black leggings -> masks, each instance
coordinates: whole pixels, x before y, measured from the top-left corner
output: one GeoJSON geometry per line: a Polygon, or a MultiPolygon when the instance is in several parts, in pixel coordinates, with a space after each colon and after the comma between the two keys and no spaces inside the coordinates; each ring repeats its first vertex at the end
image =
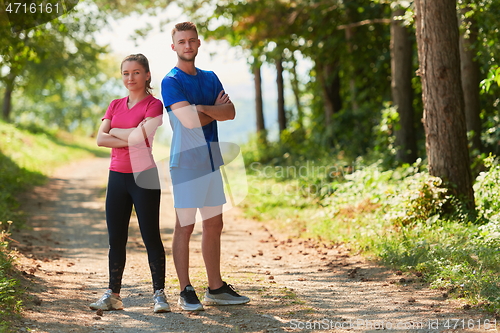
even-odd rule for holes
{"type": "Polygon", "coordinates": [[[139,177],[147,177],[158,183],[157,189],[145,189],[137,186],[133,173],[121,173],[110,170],[106,198],[106,218],[109,240],[109,288],[115,293],[120,293],[122,278],[126,260],[126,247],[128,236],[128,230],[132,209],[134,205],[137,216],[141,234],[147,251],[149,264],[152,276],[154,290],[163,289],[165,284],[165,252],[160,234],[159,218],[160,198],[161,191],[159,184],[157,168],[153,168],[143,172],[139,177]]]}

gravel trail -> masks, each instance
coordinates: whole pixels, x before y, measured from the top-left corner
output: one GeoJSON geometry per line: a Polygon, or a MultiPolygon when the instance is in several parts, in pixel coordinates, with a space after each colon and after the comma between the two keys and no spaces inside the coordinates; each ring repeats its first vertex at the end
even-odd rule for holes
{"type": "MultiPolygon", "coordinates": [[[[241,306],[205,307],[206,311],[195,313],[181,311],[177,305],[178,287],[170,250],[174,219],[170,190],[162,190],[162,210],[161,231],[167,253],[167,296],[172,309],[171,313],[154,314],[152,310],[152,293],[147,257],[134,216],[130,223],[127,263],[124,274],[122,294],[125,310],[105,312],[102,316],[89,309],[88,304],[100,297],[107,284],[107,236],[104,211],[104,199],[109,159],[96,157],[59,168],[47,184],[36,189],[23,197],[23,207],[30,215],[28,222],[30,229],[16,233],[14,247],[19,250],[18,266],[24,271],[25,285],[30,296],[16,328],[19,332],[114,332],[127,333],[150,332],[373,332],[383,330],[402,332],[497,332],[500,324],[487,326],[494,318],[464,306],[460,301],[448,299],[442,291],[429,289],[420,281],[420,277],[392,271],[367,261],[343,245],[322,244],[312,240],[295,239],[266,228],[263,223],[243,218],[240,211],[233,209],[224,214],[225,228],[223,233],[222,266],[223,278],[252,300],[249,304],[241,306]]],[[[205,273],[200,249],[201,229],[198,223],[191,242],[191,273],[194,286],[201,296],[206,286],[205,273]]]]}

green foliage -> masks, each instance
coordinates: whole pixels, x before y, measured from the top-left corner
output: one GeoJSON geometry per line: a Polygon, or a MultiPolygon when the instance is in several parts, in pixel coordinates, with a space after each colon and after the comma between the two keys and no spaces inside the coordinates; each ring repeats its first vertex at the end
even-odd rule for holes
{"type": "Polygon", "coordinates": [[[449,199],[446,195],[447,189],[441,187],[442,183],[441,178],[435,177],[420,173],[405,179],[406,190],[402,193],[397,193],[392,204],[392,213],[391,220],[397,225],[405,226],[407,225],[425,222],[431,222],[438,219],[443,211],[443,207],[449,199]]]}
{"type": "Polygon", "coordinates": [[[82,130],[89,135],[94,132],[99,119],[110,100],[116,98],[121,83],[117,81],[119,61],[106,56],[109,48],[98,45],[95,39],[95,34],[108,26],[110,16],[121,17],[134,13],[144,13],[153,14],[158,12],[158,8],[163,8],[165,3],[158,1],[113,1],[83,0],[71,11],[49,22],[21,31],[11,31],[8,21],[0,23],[0,57],[2,64],[0,75],[0,91],[3,97],[3,120],[18,122],[22,121],[35,122],[42,126],[56,127],[69,131],[82,130]]]}
{"type": "MultiPolygon", "coordinates": [[[[294,60],[304,58],[312,69],[300,79],[301,86],[299,97],[303,104],[301,119],[306,133],[305,139],[327,149],[348,150],[353,157],[374,152],[382,155],[385,164],[393,164],[395,148],[392,141],[384,147],[380,129],[374,128],[387,120],[380,111],[386,112],[387,108],[384,103],[391,100],[390,77],[390,27],[387,20],[395,9],[402,8],[406,10],[402,17],[414,43],[414,14],[411,1],[366,0],[346,1],[322,1],[318,0],[274,1],[266,0],[246,1],[193,0],[189,1],[176,1],[199,25],[200,31],[205,38],[225,40],[240,50],[240,54],[248,59],[250,65],[262,62],[273,64],[277,56],[283,56],[285,70],[290,71],[290,77],[297,77],[292,73],[294,60]],[[326,95],[335,102],[335,110],[332,121],[327,125],[325,118],[326,95]]],[[[477,53],[476,60],[480,63],[485,88],[489,86],[489,92],[481,95],[483,129],[481,136],[485,152],[500,153],[498,143],[499,139],[498,96],[499,88],[497,75],[499,47],[498,20],[496,13],[500,11],[500,0],[459,0],[457,9],[463,18],[471,19],[474,25],[463,26],[461,30],[466,36],[478,30],[478,43],[473,46],[477,53]]],[[[416,137],[420,142],[425,134],[421,124],[422,108],[420,80],[416,75],[413,80],[416,137]]],[[[290,118],[299,119],[298,108],[294,105],[287,105],[290,118]]],[[[417,52],[413,52],[413,70],[418,70],[417,52]]],[[[419,143],[419,156],[425,159],[425,148],[419,143]]]]}
{"type": "Polygon", "coordinates": [[[40,125],[56,127],[69,131],[79,128],[90,134],[94,132],[100,115],[111,99],[116,98],[116,87],[119,81],[111,79],[118,75],[117,65],[120,61],[102,56],[108,50],[96,44],[93,35],[98,27],[103,25],[103,12],[96,15],[89,15],[74,10],[70,14],[28,30],[7,35],[8,41],[1,54],[4,66],[9,68],[8,74],[1,78],[7,90],[11,86],[12,109],[7,120],[36,122],[40,125]]]}
{"type": "Polygon", "coordinates": [[[386,108],[381,111],[380,123],[373,128],[374,134],[374,139],[373,152],[369,152],[376,158],[383,159],[385,166],[395,166],[395,160],[397,148],[395,142],[396,141],[395,132],[400,128],[399,123],[399,115],[396,108],[387,104],[386,103],[386,108]]]}
{"type": "Polygon", "coordinates": [[[474,303],[482,303],[487,309],[496,310],[500,309],[500,299],[498,299],[500,276],[500,258],[498,250],[498,243],[494,244],[487,242],[481,234],[492,235],[482,227],[471,223],[465,224],[450,220],[437,220],[433,223],[421,223],[405,229],[405,239],[395,235],[386,239],[379,247],[379,255],[385,263],[404,269],[422,272],[427,281],[434,287],[445,289],[456,297],[465,298],[474,303]]]}
{"type": "Polygon", "coordinates": [[[95,148],[95,143],[88,138],[74,137],[61,131],[48,130],[33,124],[17,126],[0,121],[0,222],[0,244],[0,332],[10,332],[9,323],[20,310],[22,305],[21,301],[22,291],[16,271],[13,265],[13,257],[9,249],[11,227],[23,228],[25,215],[19,209],[18,195],[34,186],[43,184],[53,170],[62,164],[93,155],[107,156],[108,152],[95,148]]]}
{"type": "Polygon", "coordinates": [[[498,186],[500,183],[500,166],[494,156],[491,155],[484,160],[485,167],[489,170],[480,173],[477,178],[474,186],[475,196],[477,204],[476,205],[478,212],[480,218],[484,218],[486,220],[500,220],[500,200],[492,193],[497,193],[498,186]]]}
{"type": "Polygon", "coordinates": [[[119,77],[119,65],[120,61],[112,57],[101,57],[93,63],[93,70],[88,72],[76,72],[72,75],[66,75],[58,80],[48,80],[44,86],[31,85],[22,91],[18,90],[14,95],[15,99],[15,109],[13,113],[15,123],[35,123],[41,127],[56,129],[57,128],[72,132],[77,131],[89,136],[95,132],[99,125],[103,113],[110,101],[119,97],[122,92],[119,88],[121,84],[119,77]]]}
{"type": "Polygon", "coordinates": [[[490,89],[492,84],[495,83],[499,86],[500,86],[500,67],[495,67],[497,68],[491,68],[488,73],[487,78],[482,81],[481,80],[481,85],[483,92],[488,93],[490,89]]]}
{"type": "MultiPolygon", "coordinates": [[[[500,311],[500,252],[500,200],[491,193],[500,193],[500,167],[491,156],[484,162],[488,169],[479,175],[475,184],[478,221],[469,221],[461,206],[441,185],[441,179],[429,175],[421,161],[412,165],[389,170],[382,169],[382,161],[366,166],[361,158],[357,160],[336,177],[332,177],[335,173],[324,172],[318,173],[319,161],[304,160],[295,164],[290,162],[285,166],[278,164],[251,164],[250,192],[244,205],[247,215],[277,225],[292,234],[334,242],[346,242],[365,254],[387,265],[403,270],[422,272],[424,278],[432,287],[446,289],[453,297],[461,297],[492,311],[500,311]],[[309,187],[319,183],[328,192],[308,191],[309,187]],[[296,169],[287,169],[291,164],[296,169]],[[301,167],[303,171],[294,173],[301,167]]],[[[347,165],[337,156],[337,160],[332,156],[327,165],[347,165]]]]}
{"type": "MultiPolygon", "coordinates": [[[[299,78],[300,86],[299,99],[307,101],[302,114],[295,105],[289,107],[289,118],[300,119],[310,133],[305,139],[329,149],[333,147],[350,151],[353,156],[363,154],[373,143],[372,126],[379,123],[381,104],[390,98],[390,26],[382,23],[367,24],[351,28],[348,42],[346,25],[357,22],[390,17],[390,7],[386,4],[375,3],[370,0],[360,0],[348,2],[336,1],[287,1],[259,0],[255,1],[177,1],[178,5],[191,15],[199,27],[200,33],[207,39],[227,40],[231,45],[240,49],[251,65],[263,62],[274,64],[277,58],[282,58],[284,67],[295,79],[294,64],[301,57],[312,64],[312,69],[305,77],[299,78]],[[325,124],[325,93],[334,97],[336,110],[330,127],[325,124]]],[[[302,136],[293,136],[297,143],[302,142],[302,136]]],[[[290,126],[289,131],[294,133],[294,127],[290,126]]]]}
{"type": "Polygon", "coordinates": [[[500,119],[498,115],[500,110],[500,100],[498,97],[500,93],[500,73],[498,69],[500,64],[498,57],[500,53],[500,44],[498,18],[496,13],[500,11],[500,0],[482,0],[478,1],[462,0],[461,2],[467,4],[472,9],[465,14],[473,18],[478,28],[478,45],[475,46],[477,50],[477,60],[481,67],[481,102],[482,112],[481,110],[482,128],[481,139],[484,146],[484,152],[488,153],[490,152],[496,155],[500,155],[500,147],[498,143],[500,139],[500,119]]]}
{"type": "Polygon", "coordinates": [[[479,228],[479,235],[478,239],[489,247],[495,248],[500,248],[500,200],[491,193],[498,193],[498,189],[500,182],[500,166],[497,159],[491,155],[485,160],[485,165],[488,169],[488,171],[481,172],[477,178],[474,188],[476,197],[478,214],[479,218],[484,222],[479,228]]]}
{"type": "Polygon", "coordinates": [[[49,81],[63,81],[65,77],[85,73],[95,73],[95,66],[97,55],[105,50],[96,44],[93,37],[97,27],[103,25],[104,16],[101,12],[96,15],[86,15],[79,11],[74,11],[44,24],[23,31],[2,31],[2,45],[0,52],[5,69],[0,77],[7,89],[12,89],[29,87],[31,89],[44,89],[49,81]]]}
{"type": "Polygon", "coordinates": [[[71,143],[72,136],[55,130],[49,131],[35,125],[16,126],[0,121],[0,221],[14,220],[18,226],[22,225],[22,213],[18,209],[17,195],[33,186],[42,184],[46,180],[46,175],[53,171],[56,167],[64,163],[93,154],[103,154],[103,150],[96,149],[93,140],[80,138],[78,143],[71,143]]]}
{"type": "Polygon", "coordinates": [[[16,149],[21,149],[22,141],[22,136],[17,136],[13,128],[0,122],[0,131],[1,135],[0,142],[0,221],[12,220],[16,220],[21,216],[17,209],[19,205],[17,200],[16,195],[25,190],[30,186],[42,184],[44,177],[39,171],[32,171],[22,166],[19,166],[9,155],[16,155],[16,149]],[[9,149],[7,154],[3,151],[9,149]],[[17,143],[21,140],[21,144],[17,143]]]}
{"type": "Polygon", "coordinates": [[[8,321],[12,320],[12,317],[20,312],[22,305],[22,301],[19,300],[21,293],[18,287],[19,282],[15,277],[14,279],[15,273],[13,269],[13,258],[8,249],[10,232],[12,221],[8,221],[7,223],[0,222],[0,332],[7,332],[10,326],[8,321]]]}

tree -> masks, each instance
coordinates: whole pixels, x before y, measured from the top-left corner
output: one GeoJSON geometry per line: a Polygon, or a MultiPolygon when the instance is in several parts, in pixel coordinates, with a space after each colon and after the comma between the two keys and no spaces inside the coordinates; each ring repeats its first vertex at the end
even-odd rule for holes
{"type": "Polygon", "coordinates": [[[252,65],[254,77],[255,100],[256,120],[256,125],[258,140],[264,144],[266,140],[266,130],[264,117],[263,106],[262,90],[261,73],[261,63],[255,57],[252,65]]]}
{"type": "MultiPolygon", "coordinates": [[[[82,5],[74,8],[78,0],[64,1],[64,15],[60,16],[53,11],[50,15],[46,13],[38,15],[8,16],[11,20],[10,25],[8,20],[0,20],[0,64],[1,68],[0,79],[4,86],[2,116],[7,121],[11,119],[13,107],[13,95],[17,91],[28,91],[32,94],[21,94],[24,98],[33,97],[36,107],[41,107],[40,96],[42,91],[46,91],[49,86],[54,93],[61,93],[63,82],[70,77],[75,83],[84,77],[88,78],[99,75],[98,67],[99,56],[106,53],[107,49],[98,45],[94,39],[94,33],[108,24],[109,16],[122,17],[134,11],[140,13],[147,12],[151,13],[162,4],[154,0],[149,0],[137,2],[129,0],[117,1],[87,0],[81,1],[82,5]]],[[[66,110],[64,117],[70,122],[73,115],[80,117],[82,110],[66,110]]],[[[63,1],[58,4],[63,7],[63,1]]]]}
{"type": "Polygon", "coordinates": [[[281,55],[275,59],[275,64],[277,75],[276,74],[277,92],[277,97],[278,95],[277,101],[278,119],[279,131],[280,133],[284,131],[287,127],[287,120],[285,108],[284,95],[283,67],[283,59],[281,55]]]}
{"type": "Polygon", "coordinates": [[[236,3],[231,3],[223,4],[213,0],[203,4],[197,1],[181,1],[176,3],[185,11],[189,13],[193,21],[197,23],[199,33],[207,39],[226,40],[231,46],[241,48],[243,55],[247,57],[249,66],[254,78],[256,129],[257,137],[259,141],[265,144],[267,141],[267,135],[264,117],[262,93],[262,84],[261,69],[265,56],[263,51],[268,43],[267,37],[267,33],[269,26],[267,21],[259,16],[266,12],[266,4],[260,1],[253,1],[244,5],[236,3]],[[211,21],[216,21],[220,24],[214,29],[209,29],[209,25],[211,21]],[[214,7],[210,10],[206,10],[203,5],[214,7]],[[212,14],[207,15],[208,11],[212,14]]]}
{"type": "Polygon", "coordinates": [[[277,72],[276,80],[278,95],[278,120],[280,133],[287,128],[287,119],[285,111],[283,69],[283,51],[288,45],[289,29],[287,20],[289,9],[286,4],[272,0],[263,0],[243,3],[217,3],[212,16],[206,17],[206,8],[200,13],[200,6],[196,3],[183,3],[182,7],[192,13],[198,22],[199,32],[207,38],[220,39],[225,39],[233,46],[240,46],[248,56],[250,67],[254,75],[255,85],[257,129],[258,137],[265,139],[262,105],[260,72],[261,62],[266,61],[274,64],[277,72]],[[207,29],[210,21],[218,21],[219,25],[216,29],[207,29]],[[282,14],[276,16],[276,12],[282,14]],[[267,47],[270,45],[278,47],[267,47]]]}
{"type": "Polygon", "coordinates": [[[299,82],[300,82],[297,71],[297,61],[294,54],[291,52],[291,59],[292,65],[290,69],[291,80],[290,81],[295,100],[297,111],[297,123],[298,129],[302,131],[304,128],[304,112],[303,107],[301,101],[301,95],[302,95],[300,86],[299,82]]]}
{"type": "Polygon", "coordinates": [[[480,66],[476,58],[477,52],[476,48],[478,41],[478,27],[469,4],[471,0],[467,0],[466,6],[461,9],[462,18],[461,23],[464,32],[460,34],[460,51],[462,86],[464,94],[466,124],[468,133],[472,133],[471,142],[471,148],[477,152],[481,152],[482,148],[481,137],[481,132],[482,126],[480,116],[481,109],[480,98],[480,66]]]}
{"type": "Polygon", "coordinates": [[[474,209],[474,193],[472,187],[472,179],[469,154],[467,142],[463,95],[460,72],[459,37],[456,4],[456,0],[443,0],[437,1],[415,0],[418,54],[420,66],[419,72],[422,82],[422,95],[424,107],[424,126],[426,134],[426,147],[430,174],[443,179],[451,193],[465,202],[470,209],[474,209]]]}
{"type": "Polygon", "coordinates": [[[325,124],[328,128],[332,123],[332,119],[335,113],[339,112],[342,106],[342,102],[340,92],[339,62],[338,60],[332,64],[324,64],[320,59],[316,59],[316,75],[320,85],[323,99],[324,101],[324,112],[325,124]]]}
{"type": "Polygon", "coordinates": [[[363,153],[373,145],[373,125],[380,122],[381,113],[377,112],[390,97],[390,41],[389,20],[390,8],[385,1],[376,3],[371,0],[342,1],[338,0],[258,0],[246,1],[187,0],[175,2],[198,24],[200,33],[206,38],[224,39],[246,51],[245,55],[259,54],[260,61],[274,64],[279,52],[283,52],[283,70],[288,72],[297,107],[296,118],[293,110],[287,114],[288,120],[287,129],[293,132],[301,126],[295,124],[294,119],[305,126],[300,133],[289,136],[298,143],[322,145],[327,151],[337,147],[345,150],[353,158],[363,153]],[[302,89],[297,89],[297,72],[294,68],[294,55],[310,61],[313,66],[306,78],[302,89]]]}
{"type": "Polygon", "coordinates": [[[405,9],[401,8],[397,8],[392,12],[391,33],[391,77],[392,99],[399,115],[399,127],[395,132],[397,151],[396,160],[406,163],[413,163],[417,157],[417,146],[415,132],[415,127],[413,103],[413,90],[412,86],[413,68],[413,47],[408,29],[401,18],[405,13],[405,9]]]}
{"type": "Polygon", "coordinates": [[[2,49],[1,57],[3,66],[9,71],[1,78],[5,85],[4,100],[2,116],[7,121],[11,119],[12,103],[12,95],[16,89],[43,90],[50,81],[62,82],[69,76],[87,75],[91,74],[98,75],[95,64],[99,54],[105,52],[105,48],[98,46],[93,39],[88,36],[95,31],[95,17],[72,16],[70,18],[62,17],[36,27],[26,30],[12,32],[3,38],[8,42],[2,49]]]}
{"type": "Polygon", "coordinates": [[[12,34],[5,34],[2,39],[3,45],[1,51],[2,66],[8,67],[8,72],[2,77],[0,79],[3,83],[5,87],[3,98],[2,117],[5,121],[9,121],[12,108],[12,95],[16,87],[16,80],[25,72],[27,63],[32,54],[28,42],[28,34],[17,32],[12,32],[12,34]]]}
{"type": "MultiPolygon", "coordinates": [[[[22,90],[18,90],[12,95],[17,104],[11,119],[17,123],[36,122],[36,124],[60,128],[71,132],[76,130],[85,135],[91,136],[95,133],[103,113],[111,100],[121,97],[122,83],[117,69],[121,59],[108,56],[99,58],[97,62],[93,64],[95,71],[87,71],[80,73],[69,74],[65,77],[60,77],[55,80],[48,80],[42,87],[36,84],[27,85],[22,90]]],[[[31,80],[37,80],[34,76],[31,80]]]]}

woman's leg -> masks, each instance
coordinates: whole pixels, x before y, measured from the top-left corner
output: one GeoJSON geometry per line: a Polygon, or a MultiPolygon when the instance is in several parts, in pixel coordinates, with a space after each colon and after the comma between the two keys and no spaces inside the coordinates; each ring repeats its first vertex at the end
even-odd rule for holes
{"type": "MultiPolygon", "coordinates": [[[[161,191],[158,185],[157,189],[143,189],[135,183],[129,185],[129,186],[138,220],[141,233],[148,255],[148,259],[152,277],[154,290],[164,289],[165,283],[166,260],[164,247],[161,239],[160,228],[160,221],[159,216],[161,191]]],[[[148,178],[158,178],[157,168],[153,168],[143,172],[146,173],[148,178]]]]}
{"type": "Polygon", "coordinates": [[[122,278],[126,260],[126,247],[128,236],[128,229],[132,207],[132,200],[126,188],[126,174],[110,171],[109,176],[106,198],[106,218],[109,241],[109,251],[108,255],[109,261],[109,288],[114,293],[120,294],[122,278]]]}

